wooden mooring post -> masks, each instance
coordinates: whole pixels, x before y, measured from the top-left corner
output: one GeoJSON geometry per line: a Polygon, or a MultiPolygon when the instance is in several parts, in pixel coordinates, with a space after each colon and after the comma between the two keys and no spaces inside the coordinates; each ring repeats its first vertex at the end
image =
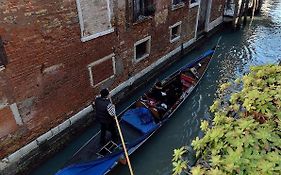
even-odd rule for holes
{"type": "Polygon", "coordinates": [[[237,28],[240,28],[241,27],[242,17],[243,13],[245,9],[245,4],[246,0],[242,0],[242,1],[239,12],[238,20],[237,24],[237,28]]]}
{"type": "Polygon", "coordinates": [[[234,15],[233,16],[232,26],[235,30],[236,26],[236,22],[239,10],[239,2],[240,1],[236,0],[235,3],[234,15]]]}
{"type": "MultiPolygon", "coordinates": [[[[247,21],[248,14],[249,6],[249,0],[246,0],[246,2],[244,10],[244,18],[243,25],[246,25],[247,21]]],[[[254,9],[253,8],[253,10],[254,10],[254,9]]]]}
{"type": "Polygon", "coordinates": [[[257,12],[259,13],[261,10],[262,5],[263,1],[264,0],[257,0],[257,4],[258,2],[257,7],[257,12]]]}
{"type": "Polygon", "coordinates": [[[250,17],[251,17],[252,19],[255,14],[257,7],[257,0],[253,0],[252,8],[252,12],[250,17]]]}
{"type": "Polygon", "coordinates": [[[246,25],[247,23],[248,14],[252,19],[253,17],[253,16],[261,10],[261,8],[263,0],[246,0],[238,1],[240,0],[235,0],[235,6],[233,18],[232,23],[232,25],[234,29],[239,29],[241,26],[243,16],[244,17],[243,21],[243,25],[246,25]],[[251,5],[252,3],[251,10],[252,8],[252,12],[251,15],[249,11],[250,7],[250,2],[252,2],[251,5]],[[240,2],[242,3],[239,3],[240,2]]]}

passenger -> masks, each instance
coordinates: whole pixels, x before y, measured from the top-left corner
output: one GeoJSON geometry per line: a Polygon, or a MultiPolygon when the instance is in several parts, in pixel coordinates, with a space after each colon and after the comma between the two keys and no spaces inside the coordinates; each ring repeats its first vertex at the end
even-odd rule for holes
{"type": "Polygon", "coordinates": [[[195,76],[198,80],[200,76],[199,73],[198,73],[196,68],[195,67],[191,67],[193,68],[190,68],[190,70],[194,76],[195,76]]]}
{"type": "Polygon", "coordinates": [[[103,145],[105,144],[106,138],[106,131],[109,131],[111,134],[111,139],[116,143],[118,140],[118,136],[116,130],[115,122],[114,120],[114,116],[111,115],[109,111],[111,106],[113,105],[108,97],[109,95],[109,91],[106,89],[102,89],[100,92],[100,96],[96,97],[95,101],[96,115],[97,119],[100,124],[101,133],[100,140],[100,144],[103,145]]]}
{"type": "Polygon", "coordinates": [[[164,102],[165,102],[165,98],[166,94],[163,90],[162,84],[161,82],[157,82],[153,88],[151,92],[151,97],[157,101],[161,103],[164,102]]]}
{"type": "Polygon", "coordinates": [[[169,89],[167,91],[167,105],[170,107],[174,105],[178,98],[177,89],[175,85],[171,85],[169,89]]]}

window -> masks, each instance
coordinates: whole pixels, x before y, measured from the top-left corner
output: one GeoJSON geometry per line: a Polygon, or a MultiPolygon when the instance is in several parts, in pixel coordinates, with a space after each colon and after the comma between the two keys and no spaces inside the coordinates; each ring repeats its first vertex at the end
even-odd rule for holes
{"type": "Polygon", "coordinates": [[[171,43],[176,41],[180,39],[181,31],[181,23],[183,22],[179,21],[181,22],[178,22],[172,26],[168,27],[170,28],[170,41],[171,43]]]}
{"type": "Polygon", "coordinates": [[[150,52],[151,42],[151,37],[149,37],[151,36],[147,37],[135,43],[134,48],[135,46],[134,51],[134,61],[138,62],[139,61],[144,59],[149,56],[150,52]]]}
{"type": "Polygon", "coordinates": [[[199,0],[190,0],[190,8],[191,8],[195,6],[199,5],[199,0]]]}
{"type": "Polygon", "coordinates": [[[101,36],[103,36],[111,33],[115,31],[111,23],[112,18],[113,14],[112,4],[112,0],[76,0],[77,7],[81,32],[81,38],[82,42],[85,42],[101,36]]]}
{"type": "Polygon", "coordinates": [[[185,0],[172,0],[173,5],[176,5],[184,3],[185,0]]]}
{"type": "Polygon", "coordinates": [[[95,87],[113,78],[114,78],[115,74],[116,74],[115,61],[115,55],[113,54],[111,54],[92,63],[87,66],[89,71],[90,79],[90,83],[92,87],[95,87]]]}
{"type": "Polygon", "coordinates": [[[150,16],[154,14],[155,10],[155,5],[153,4],[153,0],[134,0],[133,3],[134,13],[133,11],[134,15],[134,21],[141,20],[147,17],[148,16],[150,16]]]}
{"type": "Polygon", "coordinates": [[[0,38],[0,70],[3,70],[7,64],[8,63],[7,60],[6,53],[4,47],[4,43],[1,37],[0,38]]]}

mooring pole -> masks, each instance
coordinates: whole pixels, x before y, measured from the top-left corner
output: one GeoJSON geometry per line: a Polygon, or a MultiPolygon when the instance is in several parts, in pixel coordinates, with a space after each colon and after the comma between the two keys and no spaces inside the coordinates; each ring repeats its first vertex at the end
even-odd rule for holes
{"type": "Polygon", "coordinates": [[[252,19],[255,14],[256,8],[257,0],[253,0],[253,4],[251,17],[252,19]]]}
{"type": "Polygon", "coordinates": [[[259,0],[258,3],[258,12],[262,11],[261,10],[262,5],[263,1],[264,0],[259,0]]]}
{"type": "Polygon", "coordinates": [[[245,9],[244,6],[245,8],[245,0],[242,0],[241,7],[240,8],[238,20],[237,27],[240,27],[241,26],[242,16],[245,9]]]}
{"type": "Polygon", "coordinates": [[[236,27],[236,23],[239,10],[239,1],[237,0],[235,2],[235,6],[233,18],[232,25],[233,29],[237,28],[236,27]]]}
{"type": "Polygon", "coordinates": [[[247,21],[248,12],[249,6],[249,0],[246,0],[246,3],[244,13],[244,19],[243,24],[246,25],[247,21]]]}

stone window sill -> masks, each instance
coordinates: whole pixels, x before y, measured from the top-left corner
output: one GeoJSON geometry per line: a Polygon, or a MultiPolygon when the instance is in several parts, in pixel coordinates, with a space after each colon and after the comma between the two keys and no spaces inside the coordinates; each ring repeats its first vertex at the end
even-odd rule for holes
{"type": "Polygon", "coordinates": [[[81,40],[82,42],[86,42],[102,36],[109,34],[114,32],[114,28],[109,28],[109,29],[98,33],[87,36],[82,36],[81,40]]]}
{"type": "Polygon", "coordinates": [[[173,4],[171,10],[173,11],[184,7],[185,5],[185,3],[183,2],[177,4],[173,4]]]}
{"type": "Polygon", "coordinates": [[[173,43],[179,40],[180,38],[180,36],[178,36],[170,40],[170,43],[173,43]]]}
{"type": "Polygon", "coordinates": [[[152,16],[140,16],[138,20],[137,18],[137,20],[133,22],[133,25],[136,25],[140,23],[145,22],[152,19],[152,16]]]}
{"type": "Polygon", "coordinates": [[[1,71],[5,70],[5,66],[0,66],[0,71],[1,71]]]}
{"type": "Polygon", "coordinates": [[[134,63],[137,63],[147,58],[147,56],[148,58],[150,54],[148,53],[139,58],[135,59],[134,58],[134,63]]]}
{"type": "Polygon", "coordinates": [[[190,4],[190,6],[188,7],[192,8],[198,6],[199,6],[199,2],[197,2],[190,4]]]}

